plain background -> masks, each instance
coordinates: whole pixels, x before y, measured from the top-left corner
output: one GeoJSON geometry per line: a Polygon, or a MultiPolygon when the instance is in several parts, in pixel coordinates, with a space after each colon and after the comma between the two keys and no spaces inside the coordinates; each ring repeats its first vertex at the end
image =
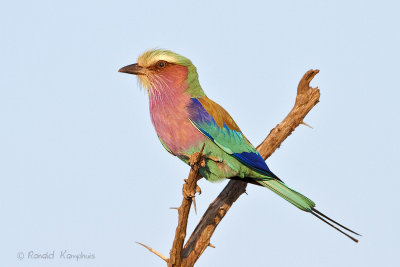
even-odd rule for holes
{"type": "MultiPolygon", "coordinates": [[[[208,96],[227,109],[254,145],[259,144],[274,126],[284,118],[293,105],[298,81],[309,68],[322,70],[311,83],[321,89],[321,101],[304,120],[314,128],[300,126],[267,161],[271,169],[289,185],[313,199],[320,210],[364,235],[356,244],[310,215],[302,212],[266,189],[249,185],[247,195],[242,195],[219,226],[211,240],[216,249],[208,248],[198,262],[198,266],[395,266],[398,261],[400,226],[398,191],[399,185],[399,63],[400,59],[399,6],[395,1],[104,1],[3,1],[0,10],[0,130],[0,266],[164,266],[164,262],[134,242],[142,242],[168,255],[177,222],[177,212],[168,208],[180,205],[182,181],[187,176],[189,168],[166,152],[157,139],[149,118],[147,94],[137,86],[136,77],[116,72],[121,66],[134,63],[139,55],[147,49],[158,47],[170,49],[191,59],[198,68],[201,83],[208,96]],[[18,259],[17,252],[56,252],[56,259],[18,259]],[[95,260],[73,260],[57,259],[57,255],[62,249],[74,254],[95,254],[95,260]]],[[[209,204],[223,188],[227,181],[215,184],[200,181],[203,193],[197,200],[199,215],[191,214],[189,228],[190,233],[209,204]]]]}

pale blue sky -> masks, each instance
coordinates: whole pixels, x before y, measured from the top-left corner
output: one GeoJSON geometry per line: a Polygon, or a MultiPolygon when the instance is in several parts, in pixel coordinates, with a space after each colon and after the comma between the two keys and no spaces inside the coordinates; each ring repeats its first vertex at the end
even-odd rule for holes
{"type": "MultiPolygon", "coordinates": [[[[147,95],[139,89],[135,77],[117,73],[120,67],[133,63],[141,52],[154,47],[171,49],[191,59],[198,68],[201,83],[208,96],[224,106],[255,145],[259,144],[274,126],[282,120],[292,106],[298,81],[309,68],[321,69],[312,84],[321,88],[321,101],[304,120],[314,128],[299,127],[267,162],[272,170],[289,185],[313,199],[320,210],[364,235],[356,244],[308,214],[300,211],[268,190],[250,185],[219,226],[211,241],[217,248],[206,249],[197,266],[395,266],[398,261],[400,226],[398,191],[400,180],[398,173],[399,157],[399,63],[400,59],[399,6],[395,1],[202,1],[97,1],[9,1],[1,3],[0,14],[0,126],[0,208],[0,266],[164,266],[162,261],[134,242],[143,242],[165,254],[169,253],[177,219],[176,211],[168,209],[180,204],[182,180],[188,175],[189,168],[163,150],[155,134],[149,116],[147,95]],[[62,249],[72,253],[95,253],[95,259],[76,261],[57,258],[62,249]],[[17,258],[17,253],[44,253],[55,250],[56,260],[17,258]]],[[[190,216],[189,231],[193,230],[203,212],[227,182],[213,184],[201,180],[202,195],[197,199],[199,214],[190,216]]]]}

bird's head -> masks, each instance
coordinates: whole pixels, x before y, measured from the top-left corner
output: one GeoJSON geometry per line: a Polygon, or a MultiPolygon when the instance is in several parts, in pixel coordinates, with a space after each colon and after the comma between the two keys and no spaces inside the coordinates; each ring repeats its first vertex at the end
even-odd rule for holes
{"type": "Polygon", "coordinates": [[[137,63],[129,65],[118,70],[120,72],[137,75],[140,82],[150,94],[167,90],[169,91],[174,90],[183,90],[195,95],[204,94],[201,89],[198,80],[197,70],[190,60],[180,55],[168,50],[153,49],[145,52],[138,58],[137,63]]]}

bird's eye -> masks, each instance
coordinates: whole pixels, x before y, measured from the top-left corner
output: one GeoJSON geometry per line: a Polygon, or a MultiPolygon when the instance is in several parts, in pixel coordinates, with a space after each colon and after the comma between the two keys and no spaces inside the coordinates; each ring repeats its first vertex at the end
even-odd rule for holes
{"type": "Polygon", "coordinates": [[[157,67],[160,68],[164,68],[166,66],[166,62],[161,60],[162,61],[158,61],[157,63],[157,67]]]}

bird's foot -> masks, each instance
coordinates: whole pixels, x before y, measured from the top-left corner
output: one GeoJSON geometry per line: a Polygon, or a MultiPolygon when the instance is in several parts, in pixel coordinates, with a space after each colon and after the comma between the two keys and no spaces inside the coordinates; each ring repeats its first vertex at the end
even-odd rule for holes
{"type": "Polygon", "coordinates": [[[182,192],[185,199],[191,199],[193,203],[195,212],[197,216],[197,210],[195,196],[196,193],[201,194],[201,189],[197,184],[194,190],[193,191],[191,187],[190,189],[187,183],[187,179],[185,179],[185,183],[183,186],[182,192]]]}
{"type": "Polygon", "coordinates": [[[187,183],[187,179],[184,179],[185,183],[182,190],[183,194],[183,196],[187,199],[194,199],[196,193],[200,195],[202,193],[201,189],[197,184],[196,186],[194,190],[193,191],[191,187],[190,189],[187,183]]]}
{"type": "Polygon", "coordinates": [[[189,164],[192,168],[193,167],[197,164],[199,164],[200,167],[205,167],[205,163],[204,154],[203,156],[202,152],[196,152],[189,156],[189,164]]]}
{"type": "MultiPolygon", "coordinates": [[[[200,152],[196,152],[195,154],[189,155],[185,153],[181,154],[181,156],[183,156],[189,159],[189,162],[190,166],[193,166],[194,163],[196,163],[197,157],[195,158],[193,158],[193,155],[200,152]],[[192,159],[194,160],[191,160],[192,159]]],[[[204,159],[208,159],[213,161],[217,163],[222,163],[223,161],[223,160],[216,157],[211,156],[207,155],[203,155],[204,159]]],[[[203,159],[202,163],[201,167],[204,167],[205,165],[205,161],[203,159]],[[203,162],[204,161],[204,164],[203,162]]]]}
{"type": "Polygon", "coordinates": [[[205,155],[204,157],[208,159],[218,163],[222,163],[223,161],[223,160],[216,157],[205,155]]]}

